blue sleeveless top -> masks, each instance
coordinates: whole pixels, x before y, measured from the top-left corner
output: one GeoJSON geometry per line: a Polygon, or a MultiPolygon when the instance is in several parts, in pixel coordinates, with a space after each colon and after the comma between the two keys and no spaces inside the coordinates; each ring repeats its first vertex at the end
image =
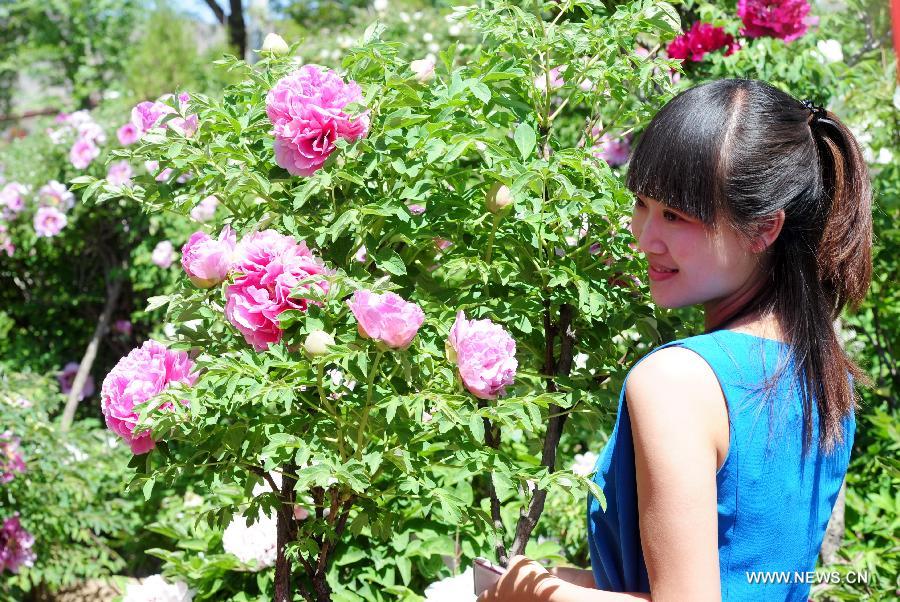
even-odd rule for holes
{"type": "MultiPolygon", "coordinates": [[[[682,346],[701,356],[715,372],[726,400],[729,418],[729,452],[717,474],[718,542],[722,599],[730,601],[807,601],[811,585],[805,572],[813,571],[832,509],[847,470],[856,424],[852,413],[845,420],[845,438],[829,456],[821,453],[817,447],[818,417],[813,405],[813,435],[810,453],[802,459],[803,421],[802,404],[786,343],[742,333],[724,330],[675,341],[659,347],[682,346]],[[788,366],[768,399],[757,389],[775,374],[781,359],[788,366]],[[773,574],[768,583],[761,583],[760,572],[773,574]]],[[[605,513],[595,497],[588,496],[588,533],[590,557],[596,585],[600,590],[650,593],[650,586],[640,540],[633,441],[623,382],[614,429],[596,465],[594,480],[605,493],[607,507],[605,513]]]]}

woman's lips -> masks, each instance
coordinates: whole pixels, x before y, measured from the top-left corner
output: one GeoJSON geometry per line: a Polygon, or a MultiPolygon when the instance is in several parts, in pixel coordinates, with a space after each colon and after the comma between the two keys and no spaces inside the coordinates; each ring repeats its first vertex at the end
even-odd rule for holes
{"type": "Polygon", "coordinates": [[[661,281],[669,279],[675,276],[678,272],[678,270],[666,268],[659,266],[655,266],[651,264],[649,267],[648,274],[651,281],[661,281]]]}

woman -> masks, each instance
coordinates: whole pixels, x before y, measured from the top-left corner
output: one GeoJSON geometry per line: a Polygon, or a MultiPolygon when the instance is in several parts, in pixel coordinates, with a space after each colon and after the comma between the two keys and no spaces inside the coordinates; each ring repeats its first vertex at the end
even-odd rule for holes
{"type": "Polygon", "coordinates": [[[598,462],[595,480],[604,491],[606,508],[589,498],[588,525],[592,570],[547,569],[523,557],[514,558],[502,579],[479,601],[605,601],[806,600],[821,541],[848,464],[855,428],[853,379],[865,381],[863,373],[843,352],[832,324],[847,303],[859,305],[871,280],[871,192],[867,169],[856,140],[835,115],[757,80],[733,79],[710,82],[682,92],[663,107],[644,132],[629,165],[627,186],[636,196],[631,229],[649,264],[650,291],[656,304],[669,308],[703,304],[706,333],[660,346],[636,364],[625,380],[613,433],[598,462]]]}

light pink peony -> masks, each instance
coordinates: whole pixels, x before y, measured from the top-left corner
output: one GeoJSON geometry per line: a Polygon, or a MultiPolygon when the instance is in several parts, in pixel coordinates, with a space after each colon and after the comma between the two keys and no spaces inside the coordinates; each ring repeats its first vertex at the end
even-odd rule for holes
{"type": "Polygon", "coordinates": [[[73,207],[75,202],[74,194],[62,184],[56,180],[52,180],[39,189],[38,194],[40,204],[44,206],[52,206],[65,211],[73,207]]]}
{"type": "Polygon", "coordinates": [[[450,330],[448,342],[450,360],[456,362],[464,385],[472,394],[481,399],[494,399],[499,395],[505,394],[505,386],[513,384],[517,367],[515,342],[505,329],[487,319],[477,320],[467,320],[463,311],[459,311],[450,330]]]}
{"type": "Polygon", "coordinates": [[[629,137],[622,137],[616,138],[605,132],[595,144],[592,150],[594,156],[604,160],[610,167],[618,167],[628,162],[631,150],[629,137]]]}
{"type": "Polygon", "coordinates": [[[182,248],[182,266],[193,284],[201,288],[209,288],[218,284],[225,280],[233,262],[236,242],[236,236],[234,232],[229,226],[225,226],[217,239],[213,239],[206,233],[199,231],[194,233],[182,248]]]}
{"type": "Polygon", "coordinates": [[[108,170],[107,177],[108,182],[113,185],[120,186],[128,184],[131,184],[131,176],[134,174],[131,166],[127,160],[123,160],[111,164],[108,170]]]}
{"type": "MultiPolygon", "coordinates": [[[[138,421],[139,411],[134,407],[161,393],[172,383],[184,383],[191,387],[197,381],[197,374],[193,372],[193,363],[184,351],[174,351],[155,341],[150,340],[121,359],[105,378],[101,388],[101,405],[107,426],[129,444],[134,454],[144,454],[156,446],[148,430],[135,435],[134,428],[138,421]]],[[[171,409],[171,403],[165,403],[160,409],[171,409]]]]}
{"type": "Polygon", "coordinates": [[[23,473],[27,470],[19,449],[20,439],[14,435],[11,431],[0,432],[0,484],[10,483],[15,477],[15,473],[23,473]]]}
{"type": "Polygon", "coordinates": [[[132,110],[131,115],[131,122],[135,125],[142,135],[157,125],[164,115],[176,112],[173,108],[162,102],[143,101],[135,106],[132,110]]]}
{"type": "Polygon", "coordinates": [[[96,146],[92,140],[82,138],[78,138],[71,148],[69,155],[70,161],[75,168],[80,169],[85,169],[100,153],[100,149],[96,146]]]}
{"type": "Polygon", "coordinates": [[[210,195],[201,200],[190,212],[191,217],[198,222],[204,223],[212,220],[219,202],[218,198],[214,195],[210,195]]]}
{"type": "Polygon", "coordinates": [[[406,349],[411,343],[425,319],[424,313],[418,305],[406,301],[395,293],[389,292],[377,294],[367,290],[357,290],[348,304],[358,323],[359,334],[365,338],[375,339],[394,349],[406,349]]]}
{"type": "Polygon", "coordinates": [[[819,21],[818,17],[809,15],[811,7],[807,0],[738,0],[737,12],[744,25],[739,34],[752,38],[762,37],[766,36],[780,38],[786,42],[790,42],[797,39],[805,34],[810,26],[816,25],[819,21]]]}
{"type": "MultiPolygon", "coordinates": [[[[62,371],[57,374],[57,379],[59,383],[61,392],[65,395],[69,394],[72,388],[79,366],[78,362],[69,362],[64,367],[62,371]]],[[[82,400],[86,397],[90,397],[95,391],[95,384],[92,376],[88,375],[78,399],[82,400]]]]}
{"type": "Polygon", "coordinates": [[[198,115],[192,114],[185,117],[175,117],[165,124],[186,137],[190,137],[195,134],[199,127],[198,115]]]}
{"type": "Polygon", "coordinates": [[[9,258],[14,255],[16,248],[11,239],[8,233],[8,228],[4,224],[0,223],[0,251],[5,252],[9,258]]]}
{"type": "Polygon", "coordinates": [[[4,186],[0,192],[0,209],[2,209],[2,215],[8,218],[15,216],[23,210],[25,206],[25,195],[29,192],[26,186],[16,182],[10,182],[4,186]]]}
{"type": "Polygon", "coordinates": [[[140,138],[142,133],[139,126],[132,122],[128,122],[117,129],[117,137],[119,141],[123,146],[127,146],[137,142],[140,138]]]}
{"type": "Polygon", "coordinates": [[[106,137],[105,133],[99,124],[89,117],[89,119],[77,125],[76,130],[78,138],[91,142],[97,145],[103,145],[106,141],[106,137]]]}
{"type": "Polygon", "coordinates": [[[0,531],[0,575],[7,570],[13,573],[17,573],[21,567],[33,567],[36,556],[32,549],[34,542],[34,537],[21,526],[18,513],[14,513],[11,517],[4,520],[0,531]]]}
{"type": "Polygon", "coordinates": [[[169,179],[169,178],[173,172],[173,168],[165,168],[156,173],[159,169],[159,161],[145,161],[144,165],[148,173],[152,175],[155,174],[155,180],[159,182],[163,182],[169,179]]]}
{"type": "Polygon", "coordinates": [[[335,148],[335,142],[339,137],[351,142],[366,136],[370,120],[365,113],[353,119],[343,110],[349,103],[360,103],[363,99],[359,86],[354,82],[346,83],[332,70],[321,71],[313,65],[306,65],[282,79],[267,93],[266,104],[267,115],[274,126],[275,141],[274,146],[276,163],[293,175],[309,176],[320,168],[335,148]]]}
{"type": "Polygon", "coordinates": [[[408,210],[414,215],[421,215],[426,211],[426,207],[423,205],[414,203],[407,206],[408,210]]]}
{"type": "Polygon", "coordinates": [[[174,246],[170,241],[164,240],[157,244],[151,254],[151,261],[160,268],[166,269],[170,267],[174,260],[174,246]]]}
{"type": "Polygon", "coordinates": [[[35,231],[38,237],[52,237],[57,235],[67,224],[67,216],[54,207],[40,207],[35,214],[33,223],[35,231]]]}
{"type": "Polygon", "coordinates": [[[547,86],[547,80],[549,74],[550,90],[553,91],[565,86],[565,80],[563,79],[561,74],[565,71],[566,65],[554,67],[550,70],[548,75],[542,73],[535,77],[533,82],[535,87],[542,92],[546,92],[547,86]]]}
{"type": "MultiPolygon", "coordinates": [[[[290,309],[306,310],[310,301],[302,297],[292,297],[291,292],[301,280],[317,275],[324,275],[328,273],[322,261],[314,256],[303,242],[297,243],[293,237],[283,235],[273,230],[266,230],[246,236],[237,247],[234,269],[239,274],[234,283],[228,286],[226,292],[226,317],[243,335],[246,341],[258,351],[265,350],[272,344],[281,340],[283,332],[278,323],[278,316],[284,311],[290,309]]],[[[304,289],[314,286],[326,293],[329,289],[328,281],[323,278],[316,282],[305,284],[304,289]]]]}

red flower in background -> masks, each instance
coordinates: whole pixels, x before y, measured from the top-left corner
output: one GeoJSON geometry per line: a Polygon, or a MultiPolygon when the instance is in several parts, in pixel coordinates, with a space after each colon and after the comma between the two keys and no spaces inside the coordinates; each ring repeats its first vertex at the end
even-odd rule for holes
{"type": "Polygon", "coordinates": [[[667,52],[670,58],[688,60],[695,62],[702,61],[707,53],[721,49],[726,48],[725,56],[729,56],[741,47],[735,40],[733,36],[725,32],[723,28],[707,23],[702,23],[698,21],[693,24],[690,30],[674,39],[667,48],[667,52]]]}
{"type": "Polygon", "coordinates": [[[805,34],[809,26],[816,25],[819,21],[818,17],[809,15],[810,6],[807,0],[738,0],[737,12],[745,26],[739,33],[751,38],[762,37],[766,36],[779,38],[789,43],[805,34]]]}

